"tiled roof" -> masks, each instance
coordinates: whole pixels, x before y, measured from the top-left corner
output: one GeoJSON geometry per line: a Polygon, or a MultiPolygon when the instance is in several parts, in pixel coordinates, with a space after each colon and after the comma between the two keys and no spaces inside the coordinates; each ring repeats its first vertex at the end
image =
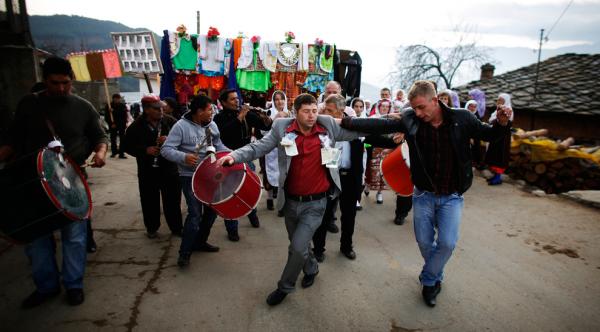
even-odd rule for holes
{"type": "Polygon", "coordinates": [[[534,98],[534,91],[536,72],[536,63],[528,66],[496,76],[488,80],[473,81],[465,85],[453,88],[458,91],[462,102],[466,102],[468,97],[468,90],[478,88],[484,91],[486,95],[486,107],[492,108],[499,93],[509,93],[512,98],[512,104],[514,109],[532,110],[538,112],[563,112],[587,115],[600,115],[600,88],[597,84],[600,80],[600,54],[575,54],[569,53],[550,58],[540,63],[537,98],[534,98]]]}

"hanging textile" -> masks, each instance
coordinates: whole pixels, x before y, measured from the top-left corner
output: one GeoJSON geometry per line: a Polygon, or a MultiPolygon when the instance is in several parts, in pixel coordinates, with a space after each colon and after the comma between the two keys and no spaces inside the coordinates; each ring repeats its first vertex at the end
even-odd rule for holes
{"type": "Polygon", "coordinates": [[[105,73],[104,66],[103,58],[102,54],[98,52],[99,53],[87,53],[85,57],[86,57],[86,61],[91,80],[103,80],[107,78],[105,73]]]}
{"type": "Polygon", "coordinates": [[[170,51],[174,70],[189,70],[193,71],[196,70],[196,65],[198,56],[197,47],[197,35],[192,35],[185,33],[172,32],[170,35],[170,51]]]}
{"type": "Polygon", "coordinates": [[[161,43],[160,61],[162,62],[163,72],[164,72],[160,83],[160,98],[163,100],[168,97],[175,98],[176,100],[176,96],[174,82],[174,74],[171,60],[170,55],[170,43],[169,34],[168,30],[163,30],[163,37],[161,43]]]}
{"type": "Polygon", "coordinates": [[[253,51],[252,64],[248,68],[242,69],[237,69],[236,74],[237,82],[240,89],[241,89],[259,92],[265,92],[271,87],[270,76],[270,72],[266,71],[261,61],[259,61],[259,45],[253,45],[253,51]]]}
{"type": "Polygon", "coordinates": [[[102,52],[102,56],[106,78],[115,78],[122,77],[122,73],[118,56],[115,50],[107,50],[109,51],[102,52]]]}
{"type": "Polygon", "coordinates": [[[220,76],[224,75],[225,46],[226,38],[220,38],[220,37],[213,41],[209,40],[206,35],[200,35],[198,41],[200,50],[198,64],[199,72],[204,75],[209,76],[220,76]]]}
{"type": "Polygon", "coordinates": [[[82,82],[87,82],[91,81],[90,74],[87,67],[86,56],[82,54],[77,54],[68,56],[68,60],[70,63],[75,76],[75,80],[82,82]]]}

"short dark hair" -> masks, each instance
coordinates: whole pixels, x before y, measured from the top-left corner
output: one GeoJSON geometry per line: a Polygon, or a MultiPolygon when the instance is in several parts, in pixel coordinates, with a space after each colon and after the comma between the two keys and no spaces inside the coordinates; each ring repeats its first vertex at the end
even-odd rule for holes
{"type": "Polygon", "coordinates": [[[234,89],[233,89],[229,88],[231,89],[226,89],[222,91],[221,92],[218,99],[222,102],[222,103],[226,101],[230,93],[236,93],[237,95],[237,91],[234,89]]]}
{"type": "Polygon", "coordinates": [[[119,98],[123,97],[118,93],[116,93],[112,95],[112,99],[119,98]]]}
{"type": "Polygon", "coordinates": [[[176,110],[178,106],[177,102],[174,98],[170,97],[165,97],[163,101],[167,104],[173,109],[176,110]]]}
{"type": "Polygon", "coordinates": [[[310,94],[304,93],[302,93],[295,99],[293,105],[294,105],[294,109],[296,112],[300,109],[302,105],[313,104],[317,104],[317,101],[315,97],[310,94]]]}
{"type": "Polygon", "coordinates": [[[206,105],[212,104],[212,100],[208,97],[203,95],[196,95],[192,100],[190,104],[190,110],[191,114],[195,114],[198,110],[199,109],[204,109],[208,106],[206,105]]]}
{"type": "Polygon", "coordinates": [[[70,63],[68,60],[58,57],[51,57],[46,59],[42,65],[42,71],[43,79],[47,79],[51,75],[55,74],[62,75],[68,75],[72,79],[74,78],[73,71],[70,63]]]}
{"type": "Polygon", "coordinates": [[[384,91],[390,92],[391,94],[391,90],[389,88],[385,87],[381,89],[380,92],[380,93],[384,91]]]}

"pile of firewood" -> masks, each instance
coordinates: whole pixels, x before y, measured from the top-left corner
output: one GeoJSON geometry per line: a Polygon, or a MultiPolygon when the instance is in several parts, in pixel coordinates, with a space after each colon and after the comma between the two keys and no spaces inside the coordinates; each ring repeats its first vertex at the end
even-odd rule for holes
{"type": "MultiPolygon", "coordinates": [[[[543,161],[533,162],[531,159],[531,146],[527,144],[521,144],[511,150],[510,163],[507,172],[512,178],[523,179],[529,184],[537,187],[543,190],[548,194],[561,193],[573,190],[600,190],[600,165],[591,160],[582,158],[567,158],[548,161],[543,161]]],[[[542,139],[546,140],[547,130],[542,129],[528,132],[520,132],[514,135],[514,139],[527,139],[531,140],[542,139]]],[[[570,137],[558,143],[554,149],[562,151],[572,148],[582,148],[574,145],[574,139],[570,137]]],[[[600,147],[584,148],[585,153],[595,153],[600,147]]]]}

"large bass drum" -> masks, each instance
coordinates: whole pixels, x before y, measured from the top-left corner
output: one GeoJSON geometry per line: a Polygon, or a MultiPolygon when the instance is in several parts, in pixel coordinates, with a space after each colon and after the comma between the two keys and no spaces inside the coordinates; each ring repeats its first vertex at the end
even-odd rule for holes
{"type": "Polygon", "coordinates": [[[244,164],[238,164],[228,167],[217,166],[216,160],[228,154],[230,152],[217,152],[215,157],[208,156],[199,164],[193,175],[192,182],[192,188],[194,195],[198,200],[214,209],[218,215],[226,219],[237,219],[247,215],[256,207],[260,199],[262,190],[262,186],[260,178],[244,164]]]}
{"type": "Polygon", "coordinates": [[[36,153],[17,162],[8,165],[0,171],[0,205],[2,216],[0,220],[0,234],[16,242],[26,243],[48,234],[72,222],[80,222],[90,217],[92,210],[92,203],[91,194],[86,179],[78,165],[69,157],[48,148],[43,148],[36,153]]]}
{"type": "Polygon", "coordinates": [[[411,180],[410,167],[409,151],[407,143],[403,143],[392,152],[387,155],[381,162],[381,171],[383,178],[387,185],[399,195],[406,197],[411,196],[413,193],[414,186],[411,180]]]}

